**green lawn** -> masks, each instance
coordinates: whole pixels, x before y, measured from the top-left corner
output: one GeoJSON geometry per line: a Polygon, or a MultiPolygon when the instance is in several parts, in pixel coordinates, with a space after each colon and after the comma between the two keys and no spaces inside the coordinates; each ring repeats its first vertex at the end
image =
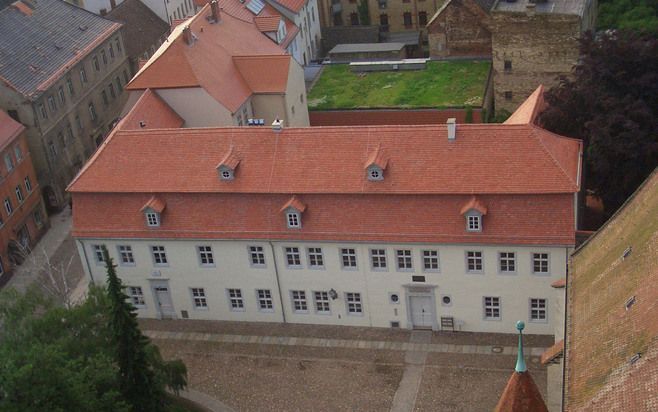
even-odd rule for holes
{"type": "Polygon", "coordinates": [[[370,108],[437,108],[471,106],[480,107],[490,66],[489,61],[459,61],[437,62],[428,62],[427,69],[417,71],[353,73],[347,64],[325,66],[320,78],[308,94],[308,105],[311,110],[370,108]]]}

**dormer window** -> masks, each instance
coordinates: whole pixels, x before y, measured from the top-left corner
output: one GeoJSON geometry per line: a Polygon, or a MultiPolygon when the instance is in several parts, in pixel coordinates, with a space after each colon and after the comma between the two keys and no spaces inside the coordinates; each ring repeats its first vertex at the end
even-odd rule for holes
{"type": "Polygon", "coordinates": [[[366,172],[366,176],[368,180],[373,181],[379,181],[384,180],[384,171],[388,164],[388,158],[379,145],[372,152],[369,157],[365,164],[366,172]]]}
{"type": "Polygon", "coordinates": [[[226,168],[220,168],[220,176],[222,180],[233,180],[234,176],[233,170],[226,168]]]}
{"type": "Polygon", "coordinates": [[[306,209],[306,205],[301,202],[295,195],[281,208],[281,212],[284,212],[286,221],[286,227],[290,229],[301,229],[302,225],[302,214],[306,209]]]}
{"type": "Polygon", "coordinates": [[[161,215],[164,210],[166,205],[165,202],[156,196],[154,196],[142,207],[141,211],[144,213],[146,226],[152,228],[160,227],[161,223],[161,215]]]}
{"type": "Polygon", "coordinates": [[[218,173],[221,180],[226,181],[232,181],[235,177],[235,172],[240,162],[240,158],[231,146],[226,154],[222,160],[217,166],[218,173]]]}
{"type": "Polygon", "coordinates": [[[487,208],[477,197],[473,196],[463,207],[461,210],[461,215],[465,216],[466,228],[466,232],[482,232],[483,227],[482,222],[483,216],[487,214],[487,208]]]}

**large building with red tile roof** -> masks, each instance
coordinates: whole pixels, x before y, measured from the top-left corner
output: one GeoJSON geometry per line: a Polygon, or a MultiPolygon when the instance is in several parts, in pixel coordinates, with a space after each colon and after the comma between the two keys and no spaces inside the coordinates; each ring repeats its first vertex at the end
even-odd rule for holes
{"type": "MultiPolygon", "coordinates": [[[[567,255],[575,242],[577,192],[580,186],[581,142],[550,133],[532,124],[466,124],[289,128],[278,124],[270,127],[176,128],[180,120],[160,99],[161,115],[141,123],[128,115],[69,187],[74,203],[73,229],[87,273],[95,281],[102,281],[105,270],[100,246],[106,245],[142,316],[285,322],[438,329],[442,319],[451,320],[457,330],[505,332],[501,319],[527,319],[529,334],[552,333],[552,282],[565,276],[567,255]]],[[[149,91],[143,98],[153,101],[159,98],[149,91]]]]}
{"type": "Polygon", "coordinates": [[[8,281],[15,265],[22,262],[27,256],[31,247],[42,235],[49,225],[48,220],[41,197],[41,191],[36,176],[26,138],[26,128],[8,115],[5,111],[0,110],[0,190],[0,198],[4,204],[0,211],[0,287],[8,281]]]}
{"type": "Polygon", "coordinates": [[[143,116],[154,116],[150,112],[167,106],[183,119],[183,127],[247,126],[249,119],[263,119],[267,125],[278,119],[288,126],[305,126],[309,125],[303,71],[302,67],[287,53],[280,43],[286,41],[286,25],[279,15],[276,32],[269,33],[271,22],[263,23],[260,28],[251,12],[241,5],[222,9],[217,1],[204,6],[194,17],[176,26],[169,37],[126,86],[131,92],[128,105],[134,113],[126,114],[134,118],[144,111],[143,116]],[[141,101],[141,105],[136,104],[147,89],[165,104],[154,108],[141,101]]]}

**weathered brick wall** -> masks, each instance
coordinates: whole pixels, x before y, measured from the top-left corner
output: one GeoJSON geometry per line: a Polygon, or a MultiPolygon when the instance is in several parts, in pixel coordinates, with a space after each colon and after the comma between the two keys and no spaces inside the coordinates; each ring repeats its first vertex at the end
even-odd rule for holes
{"type": "Polygon", "coordinates": [[[491,57],[491,34],[487,27],[490,17],[472,0],[452,0],[427,27],[430,57],[440,58],[453,57],[491,57]]]}
{"type": "Polygon", "coordinates": [[[579,55],[578,40],[581,30],[579,16],[570,15],[509,13],[501,13],[493,12],[492,17],[492,64],[494,76],[494,97],[497,110],[504,109],[512,112],[541,84],[547,87],[555,85],[559,76],[568,76],[579,55]],[[511,63],[511,68],[507,71],[504,66],[506,60],[511,63]],[[512,95],[506,97],[506,92],[512,95]]]}

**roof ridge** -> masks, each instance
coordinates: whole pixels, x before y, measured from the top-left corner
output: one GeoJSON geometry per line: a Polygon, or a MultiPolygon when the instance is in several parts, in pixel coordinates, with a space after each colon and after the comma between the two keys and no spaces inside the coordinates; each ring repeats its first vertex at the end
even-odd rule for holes
{"type": "MultiPolygon", "coordinates": [[[[579,188],[579,185],[572,179],[564,168],[562,164],[554,155],[551,150],[547,147],[543,141],[539,135],[538,137],[538,132],[546,130],[538,127],[532,127],[532,124],[528,124],[531,128],[531,132],[534,138],[538,141],[540,146],[545,153],[547,153],[552,162],[553,162],[567,179],[575,188],[579,188]]],[[[554,138],[556,136],[550,136],[554,138]]]]}

